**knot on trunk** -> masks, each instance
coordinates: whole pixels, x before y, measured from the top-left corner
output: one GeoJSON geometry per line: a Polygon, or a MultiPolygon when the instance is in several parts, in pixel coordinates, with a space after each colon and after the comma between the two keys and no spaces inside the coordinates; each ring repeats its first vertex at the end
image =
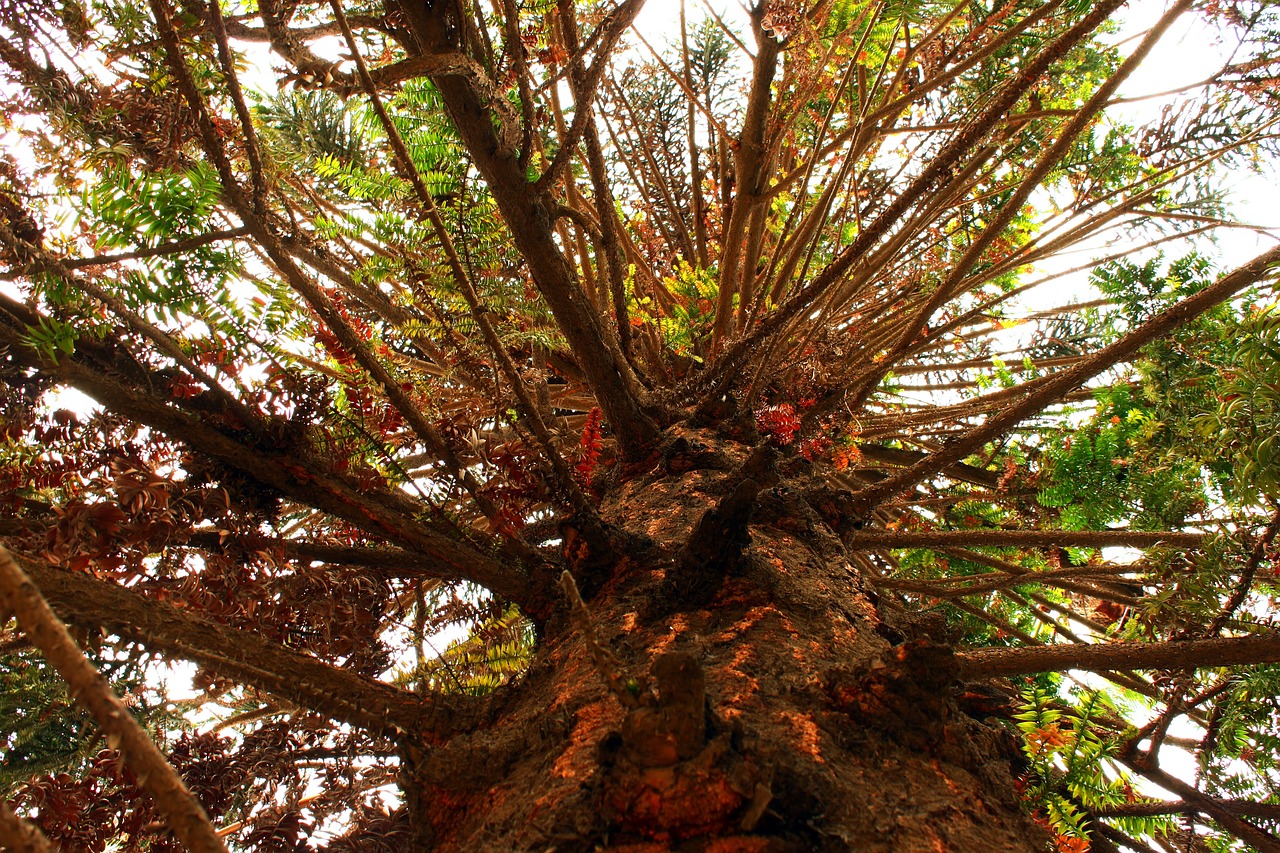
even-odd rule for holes
{"type": "Polygon", "coordinates": [[[806,490],[804,498],[827,526],[842,540],[847,536],[861,530],[866,526],[869,513],[868,508],[855,499],[849,491],[828,486],[821,486],[806,490]]]}
{"type": "Polygon", "coordinates": [[[676,476],[694,470],[714,469],[728,470],[733,466],[724,453],[713,448],[700,441],[690,439],[683,436],[677,436],[662,449],[659,465],[660,474],[667,476],[676,476]]]}
{"type": "Polygon", "coordinates": [[[621,832],[660,842],[722,834],[731,827],[749,831],[758,820],[770,796],[768,787],[735,747],[735,732],[716,719],[707,706],[704,669],[694,653],[678,650],[657,656],[649,669],[647,688],[638,707],[629,710],[620,730],[602,744],[602,761],[610,767],[604,794],[615,825],[621,832]]]}
{"type": "Polygon", "coordinates": [[[629,557],[634,558],[650,547],[649,543],[614,526],[603,523],[598,517],[577,516],[560,524],[562,542],[561,551],[564,564],[572,573],[585,600],[591,600],[615,573],[621,563],[629,557]]]}
{"type": "Polygon", "coordinates": [[[707,716],[704,672],[697,658],[691,652],[677,651],[660,654],[652,663],[649,674],[650,691],[644,703],[630,712],[624,721],[621,734],[622,746],[628,759],[637,765],[648,767],[669,766],[697,756],[706,744],[707,716]]]}
{"type": "Polygon", "coordinates": [[[714,598],[725,578],[737,572],[745,552],[751,541],[750,526],[760,492],[778,481],[775,451],[767,445],[760,445],[730,480],[732,487],[728,494],[702,515],[678,557],[674,581],[679,599],[686,610],[705,606],[714,598]]]}
{"type": "Polygon", "coordinates": [[[833,706],[859,723],[877,728],[906,743],[922,743],[932,740],[935,732],[951,717],[955,702],[957,668],[953,651],[949,646],[926,639],[913,640],[892,648],[888,653],[855,670],[828,673],[826,688],[833,706]]]}

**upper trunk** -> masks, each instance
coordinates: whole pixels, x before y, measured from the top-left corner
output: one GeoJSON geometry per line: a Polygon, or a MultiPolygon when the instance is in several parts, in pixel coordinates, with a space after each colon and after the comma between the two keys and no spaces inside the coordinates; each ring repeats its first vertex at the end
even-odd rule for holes
{"type": "Polygon", "coordinates": [[[1020,813],[1008,759],[1017,756],[1011,737],[960,713],[954,700],[954,671],[946,647],[886,625],[832,530],[840,523],[819,499],[822,483],[802,459],[785,465],[781,478],[769,458],[707,433],[686,432],[671,439],[656,470],[608,487],[600,512],[630,535],[618,558],[600,560],[585,538],[566,531],[566,556],[587,596],[593,633],[579,614],[552,620],[533,667],[503,701],[492,727],[428,752],[407,754],[405,786],[422,850],[645,849],[939,851],[1041,850],[1044,842],[1020,813]]]}

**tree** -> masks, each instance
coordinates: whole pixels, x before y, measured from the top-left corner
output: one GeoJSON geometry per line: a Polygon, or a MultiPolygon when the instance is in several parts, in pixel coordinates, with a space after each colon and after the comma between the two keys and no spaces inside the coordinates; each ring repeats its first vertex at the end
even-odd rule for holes
{"type": "Polygon", "coordinates": [[[370,2],[41,0],[0,4],[8,150],[0,167],[0,246],[9,269],[0,301],[4,558],[0,562],[9,786],[0,839],[16,849],[491,850],[1021,850],[1280,849],[1275,763],[1280,640],[1266,613],[1277,575],[1276,314],[1268,307],[1280,248],[1218,275],[1185,242],[1232,225],[1216,187],[1228,171],[1263,166],[1274,156],[1278,13],[1264,2],[1177,0],[1133,40],[1114,37],[1122,2],[757,2],[737,20],[681,14],[668,45],[627,34],[642,2],[370,2]],[[1144,127],[1123,124],[1119,88],[1174,23],[1189,17],[1232,44],[1231,60],[1144,127]],[[1097,298],[1041,310],[1023,300],[1074,276],[1067,252],[1085,250],[1097,298]],[[194,662],[195,699],[165,692],[158,661],[194,662]],[[1180,748],[1199,759],[1194,779],[1168,768],[1180,748]]]}

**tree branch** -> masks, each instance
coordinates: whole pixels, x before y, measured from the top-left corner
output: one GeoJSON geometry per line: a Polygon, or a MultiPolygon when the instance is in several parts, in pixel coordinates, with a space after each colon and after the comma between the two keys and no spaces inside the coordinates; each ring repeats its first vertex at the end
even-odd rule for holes
{"type": "Polygon", "coordinates": [[[267,182],[251,115],[240,84],[220,7],[222,0],[209,0],[208,22],[217,43],[218,56],[229,95],[239,120],[245,152],[250,164],[250,176],[252,184],[252,199],[256,213],[263,214],[265,207],[265,195],[267,191],[267,182]]]}
{"type": "MultiPolygon", "coordinates": [[[[357,487],[330,473],[301,466],[297,460],[273,456],[242,444],[197,417],[172,407],[103,374],[80,360],[82,353],[95,345],[88,341],[78,341],[76,353],[53,364],[40,357],[7,328],[0,313],[0,341],[8,344],[13,359],[87,394],[115,412],[145,424],[244,473],[284,495],[346,521],[378,537],[389,537],[429,559],[445,562],[454,578],[474,581],[519,604],[529,604],[527,578],[519,569],[503,564],[469,545],[436,531],[416,518],[421,508],[403,494],[364,495],[357,487]]],[[[0,294],[0,308],[8,309],[19,320],[29,312],[0,294]]]]}
{"type": "Polygon", "coordinates": [[[734,311],[734,295],[741,296],[738,305],[742,310],[750,299],[745,290],[746,283],[756,272],[742,257],[749,220],[766,197],[765,177],[769,162],[769,148],[766,132],[772,95],[772,87],[782,46],[763,26],[764,3],[751,13],[751,24],[759,50],[753,60],[752,81],[735,157],[735,192],[728,222],[724,230],[718,291],[712,330],[712,351],[716,350],[730,330],[734,311]]]}
{"type": "Polygon", "coordinates": [[[4,796],[0,796],[0,848],[11,853],[57,853],[56,849],[36,825],[23,819],[13,812],[4,796]]]}
{"type": "Polygon", "coordinates": [[[1280,853],[1280,843],[1274,835],[1240,818],[1230,809],[1181,780],[1157,768],[1135,765],[1134,768],[1158,785],[1194,804],[1198,810],[1217,821],[1222,827],[1235,835],[1258,853],[1280,853]]]}
{"type": "MultiPolygon", "coordinates": [[[[1140,817],[1173,814],[1195,814],[1204,811],[1200,805],[1184,800],[1168,801],[1121,803],[1103,807],[1093,812],[1096,817],[1140,817]]],[[[1210,798],[1222,808],[1240,816],[1258,817],[1271,820],[1280,820],[1280,804],[1231,799],[1210,798]]]]}
{"type": "MultiPolygon", "coordinates": [[[[594,510],[581,492],[562,455],[555,445],[549,431],[505,347],[498,336],[457,253],[450,235],[430,193],[401,136],[383,105],[351,29],[348,25],[339,0],[331,0],[331,5],[356,64],[358,74],[377,116],[387,135],[402,175],[412,184],[421,206],[420,221],[424,219],[432,225],[445,253],[452,276],[500,369],[518,399],[522,412],[551,467],[561,494],[578,512],[593,514],[594,510]]],[[[501,530],[500,521],[491,516],[491,521],[501,530]]]]}
{"type": "MultiPolygon", "coordinates": [[[[858,449],[863,459],[875,463],[881,463],[897,467],[905,467],[918,462],[928,454],[920,451],[864,443],[859,445],[858,449]]],[[[946,472],[950,477],[994,490],[998,487],[1001,477],[1001,472],[987,470],[963,463],[959,463],[949,468],[946,472]]]]}
{"type": "Polygon", "coordinates": [[[1204,636],[1213,637],[1220,633],[1234,614],[1245,601],[1251,591],[1256,572],[1266,555],[1272,542],[1280,530],[1280,509],[1277,509],[1261,533],[1254,542],[1247,562],[1241,572],[1236,587],[1220,611],[1204,631],[1204,636]]]}
{"type": "Polygon", "coordinates": [[[1091,671],[1201,668],[1250,665],[1280,661],[1280,632],[1241,637],[1153,643],[1064,644],[1024,648],[999,648],[981,649],[958,654],[957,660],[966,677],[982,678],[1079,669],[1091,671]]]}
{"type": "Polygon", "coordinates": [[[981,147],[980,143],[1022,96],[1032,89],[1051,66],[1105,22],[1125,0],[1104,0],[1093,7],[1086,16],[1042,50],[1020,70],[1016,77],[994,94],[983,110],[969,121],[930,161],[905,190],[810,282],[795,293],[748,336],[738,342],[708,371],[690,384],[689,391],[716,386],[726,377],[736,373],[744,361],[759,348],[759,343],[788,327],[792,320],[808,309],[857,264],[872,257],[874,247],[912,207],[924,199],[933,199],[932,191],[951,176],[954,169],[981,147]]]}
{"type": "Polygon", "coordinates": [[[433,743],[478,724],[480,707],[468,697],[410,693],[293,651],[248,632],[222,625],[167,603],[150,600],[122,586],[85,575],[32,563],[27,571],[54,608],[73,624],[98,627],[163,653],[184,658],[332,718],[375,733],[411,737],[433,743]]]}
{"type": "MultiPolygon", "coordinates": [[[[588,68],[583,68],[583,58],[577,48],[576,34],[571,34],[570,50],[571,56],[570,71],[573,87],[575,115],[566,133],[560,140],[560,146],[550,164],[536,182],[534,192],[548,193],[563,174],[593,115],[593,104],[603,72],[608,65],[609,58],[618,41],[644,5],[645,0],[626,0],[609,14],[601,26],[600,46],[596,50],[597,60],[588,68]]],[[[575,27],[574,20],[565,18],[562,6],[562,26],[575,27]]]]}
{"type": "Polygon", "coordinates": [[[94,266],[119,263],[124,261],[184,253],[193,249],[224,240],[229,240],[248,235],[249,229],[242,227],[227,230],[212,232],[180,240],[164,242],[154,247],[116,254],[62,260],[62,265],[71,270],[94,266]]]}
{"type": "Polygon", "coordinates": [[[1021,211],[1026,202],[1048,174],[1060,166],[1061,161],[1080,134],[1093,124],[1097,114],[1103,110],[1118,87],[1137,69],[1169,27],[1193,5],[1193,0],[1181,0],[1170,8],[1150,30],[1136,49],[1077,112],[1051,145],[1043,150],[1036,164],[1020,182],[1010,198],[1002,202],[1001,208],[969,246],[934,292],[913,314],[882,362],[873,364],[861,380],[853,407],[858,408],[884,376],[909,350],[934,313],[944,304],[955,297],[969,272],[1021,211]]]}
{"type": "Polygon", "coordinates": [[[1109,530],[1095,531],[1017,530],[978,530],[899,532],[859,531],[845,536],[845,547],[851,550],[872,550],[906,548],[924,548],[939,549],[973,547],[1084,547],[1088,548],[1125,547],[1145,548],[1161,546],[1190,550],[1200,547],[1206,538],[1206,534],[1155,531],[1109,530]]]}
{"type": "Polygon", "coordinates": [[[1004,434],[1021,421],[1057,401],[1065,394],[1102,372],[1135,356],[1145,345],[1184,324],[1245,288],[1272,275],[1274,265],[1280,262],[1280,246],[1260,255],[1223,277],[1216,283],[1172,306],[1110,345],[1070,368],[1055,374],[1022,400],[959,438],[951,441],[942,449],[897,475],[858,492],[854,498],[870,506],[895,496],[956,463],[994,439],[1004,434]]]}
{"type": "MultiPolygon", "coordinates": [[[[249,26],[240,20],[225,20],[226,33],[232,38],[243,41],[264,42],[273,41],[269,29],[249,26]]],[[[336,22],[327,22],[303,28],[295,28],[290,31],[295,39],[307,40],[334,36],[340,34],[340,30],[336,22]]],[[[351,15],[348,20],[354,29],[375,29],[380,31],[384,28],[379,17],[368,15],[351,15]]]]}
{"type": "Polygon", "coordinates": [[[251,551],[279,551],[286,559],[310,562],[314,561],[343,566],[357,566],[391,572],[400,571],[392,576],[449,580],[457,579],[455,574],[444,567],[431,567],[420,553],[399,548],[346,546],[325,543],[253,536],[237,536],[227,540],[217,531],[202,530],[193,533],[184,540],[175,541],[175,545],[203,550],[215,551],[229,547],[251,551]]]}
{"type": "MultiPolygon", "coordinates": [[[[431,75],[463,143],[474,159],[475,166],[489,187],[509,229],[513,243],[523,257],[561,332],[574,350],[626,458],[635,459],[645,454],[658,434],[659,410],[651,403],[622,352],[617,337],[605,326],[599,313],[585,296],[573,269],[559,247],[554,227],[557,202],[544,193],[536,193],[520,167],[518,150],[512,143],[508,117],[496,110],[496,102],[466,77],[431,75]]],[[[446,9],[457,3],[443,2],[428,6],[400,4],[426,56],[459,51],[458,35],[445,19],[462,16],[446,9]]]]}
{"type": "Polygon", "coordinates": [[[151,739],[112,690],[106,680],[85,657],[35,586],[6,549],[0,546],[0,617],[12,613],[21,628],[66,682],[70,696],[91,713],[110,746],[119,750],[140,784],[152,797],[158,810],[171,829],[192,853],[226,853],[226,848],[214,829],[207,814],[151,739]]]}

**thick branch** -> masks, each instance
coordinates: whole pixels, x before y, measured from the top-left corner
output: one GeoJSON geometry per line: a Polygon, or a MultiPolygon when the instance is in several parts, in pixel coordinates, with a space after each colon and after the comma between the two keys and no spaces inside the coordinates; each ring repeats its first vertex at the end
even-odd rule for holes
{"type": "MultiPolygon", "coordinates": [[[[928,454],[922,452],[903,448],[895,448],[882,445],[862,444],[858,448],[863,459],[875,463],[881,463],[898,467],[905,467],[918,462],[928,454]]],[[[997,488],[1001,479],[1001,472],[990,471],[970,465],[960,463],[947,469],[948,476],[958,480],[982,486],[993,490],[997,488]]]]}
{"type": "MultiPolygon", "coordinates": [[[[575,33],[571,45],[573,57],[570,65],[574,91],[575,115],[567,132],[559,141],[560,146],[551,163],[537,181],[535,192],[549,192],[564,173],[593,116],[591,105],[595,99],[602,75],[620,38],[644,5],[645,0],[627,0],[607,15],[601,27],[602,35],[596,52],[597,58],[590,68],[583,68],[583,58],[577,49],[575,33]]],[[[562,8],[562,21],[565,27],[575,26],[573,20],[565,16],[562,8]]]]}
{"type": "MultiPolygon", "coordinates": [[[[554,229],[557,204],[548,194],[535,192],[520,164],[508,117],[498,111],[497,101],[478,89],[472,80],[460,76],[430,74],[461,139],[491,191],[512,236],[513,242],[528,265],[535,283],[574,352],[579,354],[581,365],[625,456],[638,459],[658,435],[657,415],[621,351],[619,343],[585,295],[572,268],[559,247],[554,229]]],[[[427,56],[458,51],[458,35],[447,22],[464,14],[451,3],[438,3],[428,7],[404,3],[400,4],[427,56]]]]}
{"type": "Polygon", "coordinates": [[[741,307],[750,301],[750,295],[742,291],[746,282],[756,273],[749,265],[744,271],[742,253],[748,220],[765,198],[765,174],[768,164],[768,149],[766,135],[774,79],[781,46],[771,33],[764,29],[762,22],[764,7],[762,3],[750,17],[759,49],[753,63],[752,81],[735,158],[735,193],[728,223],[725,229],[718,294],[712,333],[712,347],[716,348],[730,330],[735,295],[741,295],[741,307]]]}
{"type": "MultiPolygon", "coordinates": [[[[38,357],[17,338],[8,336],[0,322],[0,342],[9,337],[11,356],[85,393],[115,412],[147,425],[253,477],[257,481],[297,501],[343,519],[378,537],[388,537],[448,566],[454,578],[472,580],[517,603],[527,603],[527,581],[524,574],[438,532],[413,518],[420,509],[399,495],[369,496],[337,477],[312,469],[303,469],[294,461],[275,457],[246,446],[196,418],[104,376],[72,357],[53,365],[38,357]]],[[[17,312],[21,307],[0,297],[0,304],[17,312]]],[[[78,342],[77,354],[91,343],[78,342]]]]}
{"type": "Polygon", "coordinates": [[[1060,166],[1061,161],[1082,132],[1094,124],[1096,116],[1103,110],[1119,86],[1136,70],[1170,26],[1191,7],[1193,0],[1182,0],[1165,13],[1130,56],[1096,91],[1059,134],[1053,144],[1043,151],[1035,165],[992,219],[972,242],[934,293],[915,313],[882,363],[873,367],[864,379],[855,408],[861,404],[883,377],[909,350],[934,313],[944,304],[955,297],[961,283],[991,245],[1001,236],[1048,174],[1060,166]]]}
{"type": "Polygon", "coordinates": [[[1196,805],[1197,809],[1210,817],[1247,844],[1258,853],[1280,853],[1280,843],[1275,836],[1238,817],[1236,813],[1182,780],[1154,767],[1139,767],[1135,768],[1157,784],[1196,805]]]}
{"type": "Polygon", "coordinates": [[[73,624],[99,627],[167,654],[184,658],[333,718],[376,733],[408,736],[436,742],[474,723],[477,709],[466,697],[413,694],[287,649],[253,634],[223,625],[165,603],[150,600],[117,584],[33,563],[28,572],[55,609],[73,624]]]}
{"type": "Polygon", "coordinates": [[[874,247],[899,223],[912,207],[934,197],[933,191],[954,175],[955,169],[982,148],[980,143],[1000,121],[1055,63],[1099,27],[1123,4],[1124,0],[1107,0],[1096,4],[1085,17],[1038,53],[1019,71],[1018,75],[991,97],[981,112],[973,117],[929,162],[916,178],[835,258],[807,285],[798,291],[763,322],[753,333],[736,344],[704,375],[697,378],[698,388],[714,386],[739,370],[741,364],[757,350],[761,341],[780,332],[838,283],[858,264],[872,259],[874,247]]]}
{"type": "MultiPolygon", "coordinates": [[[[268,42],[272,40],[270,32],[264,27],[252,27],[239,20],[226,20],[225,25],[227,33],[231,38],[245,41],[268,42]]],[[[341,30],[336,22],[326,22],[306,27],[292,28],[291,32],[293,39],[308,40],[339,35],[341,30]]],[[[351,27],[355,29],[383,29],[381,19],[370,15],[349,15],[348,19],[351,27]]]]}
{"type": "MultiPolygon", "coordinates": [[[[599,223],[600,244],[597,250],[597,266],[599,277],[612,299],[615,310],[615,326],[619,345],[624,357],[630,356],[631,334],[625,290],[626,266],[624,261],[615,201],[601,144],[594,124],[592,104],[595,99],[601,72],[608,64],[608,52],[639,10],[642,3],[629,2],[619,7],[614,18],[607,21],[603,45],[599,48],[597,60],[590,69],[584,68],[576,28],[573,4],[570,0],[559,0],[561,30],[565,45],[573,58],[568,67],[576,111],[571,126],[561,134],[560,148],[553,161],[536,185],[549,191],[567,165],[580,140],[585,143],[587,169],[593,188],[596,213],[599,223]]],[[[598,299],[600,305],[606,304],[601,294],[598,299]]]]}
{"type": "Polygon", "coordinates": [[[31,580],[17,564],[7,550],[0,546],[0,615],[13,614],[22,630],[41,651],[67,684],[69,695],[89,711],[110,745],[120,751],[126,763],[153,799],[157,810],[185,846],[194,853],[226,853],[226,848],[212,826],[206,813],[153,741],[111,689],[106,680],[85,657],[31,580]]]}
{"type": "Polygon", "coordinates": [[[227,541],[219,531],[201,530],[178,542],[181,546],[214,551],[226,548],[278,552],[288,559],[311,562],[315,561],[341,566],[356,566],[387,571],[397,577],[432,578],[454,581],[456,574],[444,566],[433,564],[421,554],[399,548],[348,546],[314,542],[253,536],[239,536],[227,541]]]}
{"type": "Polygon", "coordinates": [[[1122,643],[1085,645],[1065,644],[1024,648],[996,648],[975,650],[957,655],[957,660],[966,677],[977,678],[1020,675],[1029,673],[1063,671],[1074,669],[1098,671],[1152,669],[1178,669],[1251,665],[1280,661],[1280,635],[1274,632],[1243,637],[1156,643],[1122,643]]]}
{"type": "Polygon", "coordinates": [[[1098,531],[1006,530],[982,530],[897,532],[862,531],[850,534],[844,539],[846,547],[852,550],[871,550],[905,548],[1022,547],[1046,548],[1051,547],[1084,547],[1088,548],[1125,547],[1145,548],[1161,546],[1190,550],[1200,547],[1205,538],[1205,534],[1155,531],[1109,530],[1098,531]]]}
{"type": "MultiPolygon", "coordinates": [[[[464,468],[438,431],[423,415],[406,391],[336,307],[317,282],[296,265],[273,230],[244,196],[236,180],[219,133],[215,130],[204,99],[192,80],[182,49],[164,3],[160,0],[150,0],[153,14],[160,30],[168,60],[184,97],[195,114],[206,154],[215,165],[223,185],[223,196],[244,220],[254,236],[291,287],[302,297],[344,348],[381,388],[385,396],[419,438],[443,461],[456,481],[466,489],[482,512],[496,526],[500,526],[498,512],[469,471],[464,468]]],[[[273,4],[263,1],[263,20],[269,26],[284,24],[273,4]]],[[[513,540],[512,545],[519,548],[521,543],[513,540]]]]}
{"type": "MultiPolygon", "coordinates": [[[[1107,806],[1093,812],[1097,817],[1140,817],[1173,814],[1198,814],[1203,810],[1198,804],[1184,800],[1124,803],[1107,806]]],[[[1258,817],[1273,820],[1280,820],[1280,804],[1230,799],[1210,798],[1222,808],[1240,816],[1258,817]]]]}
{"type": "MultiPolygon", "coordinates": [[[[422,208],[420,219],[429,222],[434,228],[443,248],[452,275],[501,370],[520,403],[523,416],[528,422],[558,481],[558,488],[579,512],[592,512],[591,508],[573,478],[526,386],[492,324],[457,253],[447,229],[431,195],[402,138],[382,103],[353,33],[347,24],[339,1],[331,0],[331,5],[342,30],[373,108],[388,137],[401,173],[414,187],[422,208]]],[[[499,520],[491,518],[497,526],[499,520]]]]}

